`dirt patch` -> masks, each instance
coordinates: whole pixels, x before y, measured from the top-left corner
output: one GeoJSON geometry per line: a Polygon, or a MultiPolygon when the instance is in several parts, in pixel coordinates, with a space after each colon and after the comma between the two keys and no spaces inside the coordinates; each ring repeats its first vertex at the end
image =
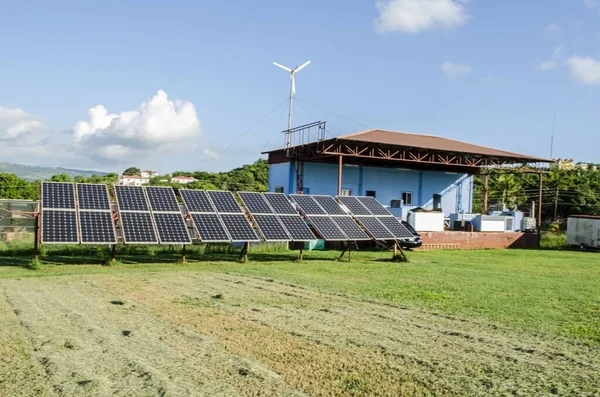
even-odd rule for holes
{"type": "MultiPolygon", "coordinates": [[[[53,279],[21,280],[1,281],[6,294],[6,302],[19,312],[18,318],[26,345],[30,346],[33,359],[44,372],[53,395],[64,396],[112,395],[117,396],[182,396],[186,395],[205,396],[243,396],[272,395],[291,396],[300,394],[288,388],[277,374],[252,360],[242,358],[225,350],[208,337],[157,318],[151,311],[136,305],[113,305],[112,301],[121,300],[96,284],[80,279],[53,279]]],[[[10,368],[15,372],[24,372],[17,368],[10,368]]]]}
{"type": "Polygon", "coordinates": [[[551,339],[520,332],[499,325],[441,314],[408,309],[305,288],[300,289],[273,280],[231,275],[188,274],[182,275],[172,274],[148,279],[143,283],[128,279],[120,281],[107,277],[100,281],[110,289],[118,288],[123,296],[153,309],[158,315],[186,328],[209,334],[234,353],[257,360],[281,374],[289,386],[314,395],[369,395],[390,396],[424,394],[451,395],[524,395],[541,394],[578,395],[597,392],[599,384],[600,356],[593,347],[561,339],[551,339]],[[217,300],[211,299],[217,292],[227,294],[227,299],[217,300]]]}

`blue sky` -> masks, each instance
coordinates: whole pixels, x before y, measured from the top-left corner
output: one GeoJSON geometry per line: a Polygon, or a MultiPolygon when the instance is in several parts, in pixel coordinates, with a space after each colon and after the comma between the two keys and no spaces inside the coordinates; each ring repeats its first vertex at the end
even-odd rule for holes
{"type": "Polygon", "coordinates": [[[324,119],[330,134],[337,135],[361,131],[368,127],[437,135],[547,158],[554,114],[557,118],[554,157],[569,157],[579,161],[599,162],[600,127],[600,1],[588,0],[469,1],[449,0],[244,1],[210,2],[177,1],[168,6],[158,1],[53,1],[0,2],[0,34],[2,38],[0,69],[0,161],[112,170],[118,170],[131,163],[165,172],[181,169],[226,170],[257,159],[264,148],[276,148],[284,142],[279,132],[286,127],[286,105],[282,104],[289,92],[289,75],[272,65],[273,60],[291,67],[310,59],[313,63],[297,74],[297,105],[294,114],[294,125],[324,119]],[[92,121],[88,110],[100,104],[107,113],[98,108],[92,121]]]}

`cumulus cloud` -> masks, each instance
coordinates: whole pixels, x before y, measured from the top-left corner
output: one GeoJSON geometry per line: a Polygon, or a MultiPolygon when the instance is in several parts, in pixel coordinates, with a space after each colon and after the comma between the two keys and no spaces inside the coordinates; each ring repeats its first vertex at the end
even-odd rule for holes
{"type": "Polygon", "coordinates": [[[463,75],[465,75],[471,72],[471,67],[467,65],[461,64],[457,64],[447,61],[439,66],[443,73],[449,78],[454,78],[463,75]]]}
{"type": "Polygon", "coordinates": [[[212,160],[216,160],[220,158],[220,155],[217,153],[213,151],[206,148],[203,151],[204,156],[209,159],[212,160]]]}
{"type": "Polygon", "coordinates": [[[376,5],[379,12],[379,16],[375,22],[375,28],[378,33],[392,32],[415,33],[432,29],[449,29],[463,25],[469,17],[466,12],[465,4],[467,0],[377,0],[376,5]]]}
{"type": "Polygon", "coordinates": [[[75,145],[84,147],[100,159],[112,162],[126,162],[132,159],[141,159],[159,153],[164,153],[184,150],[188,151],[196,148],[201,137],[201,130],[195,107],[191,102],[169,99],[166,92],[160,90],[147,101],[143,103],[135,110],[124,111],[119,113],[109,113],[105,107],[101,105],[94,106],[88,112],[89,120],[77,122],[74,126],[72,133],[75,145]]]}
{"type": "Polygon", "coordinates": [[[598,6],[599,2],[596,0],[584,0],[584,5],[589,8],[594,8],[598,6]]]}
{"type": "Polygon", "coordinates": [[[600,61],[587,57],[572,56],[567,60],[567,64],[570,69],[572,76],[581,83],[588,85],[600,85],[600,61]]]}
{"type": "Polygon", "coordinates": [[[544,61],[546,62],[542,62],[538,65],[538,69],[541,71],[548,71],[553,70],[557,66],[555,62],[551,61],[544,61]]]}
{"type": "Polygon", "coordinates": [[[45,124],[39,117],[26,112],[19,108],[11,108],[0,106],[0,139],[1,141],[17,143],[25,138],[42,130],[45,129],[45,124]]]}

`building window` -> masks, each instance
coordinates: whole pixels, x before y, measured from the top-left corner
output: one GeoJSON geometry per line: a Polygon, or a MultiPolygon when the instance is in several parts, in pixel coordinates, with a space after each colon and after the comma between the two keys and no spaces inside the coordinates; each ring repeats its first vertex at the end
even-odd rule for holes
{"type": "Polygon", "coordinates": [[[396,200],[394,199],[390,201],[390,207],[393,208],[400,208],[400,204],[401,202],[400,200],[396,200]]]}
{"type": "Polygon", "coordinates": [[[341,195],[344,196],[351,196],[352,194],[352,189],[341,189],[341,195]]]}
{"type": "Polygon", "coordinates": [[[275,193],[284,193],[284,188],[282,186],[279,186],[275,187],[275,193]]]}
{"type": "Polygon", "coordinates": [[[373,197],[375,198],[376,196],[376,192],[373,190],[367,190],[365,194],[366,196],[373,197]]]}
{"type": "Polygon", "coordinates": [[[402,195],[402,199],[403,205],[410,206],[414,205],[413,204],[413,196],[412,192],[403,192],[402,195]]]}

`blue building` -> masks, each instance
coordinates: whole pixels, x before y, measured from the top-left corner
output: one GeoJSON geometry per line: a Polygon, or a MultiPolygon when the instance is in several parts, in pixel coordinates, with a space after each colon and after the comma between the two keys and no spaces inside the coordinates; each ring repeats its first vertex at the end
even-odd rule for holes
{"type": "MultiPolygon", "coordinates": [[[[459,212],[472,212],[473,192],[473,175],[480,173],[482,169],[509,166],[519,166],[548,161],[543,159],[470,144],[439,137],[379,130],[370,130],[364,132],[327,139],[320,132],[316,141],[297,144],[267,152],[270,165],[269,190],[273,192],[338,195],[374,196],[396,216],[406,219],[407,213],[414,208],[440,209],[447,215],[459,212]]],[[[289,132],[298,134],[303,126],[289,132]]],[[[295,141],[290,137],[289,142],[295,141]]]]}

